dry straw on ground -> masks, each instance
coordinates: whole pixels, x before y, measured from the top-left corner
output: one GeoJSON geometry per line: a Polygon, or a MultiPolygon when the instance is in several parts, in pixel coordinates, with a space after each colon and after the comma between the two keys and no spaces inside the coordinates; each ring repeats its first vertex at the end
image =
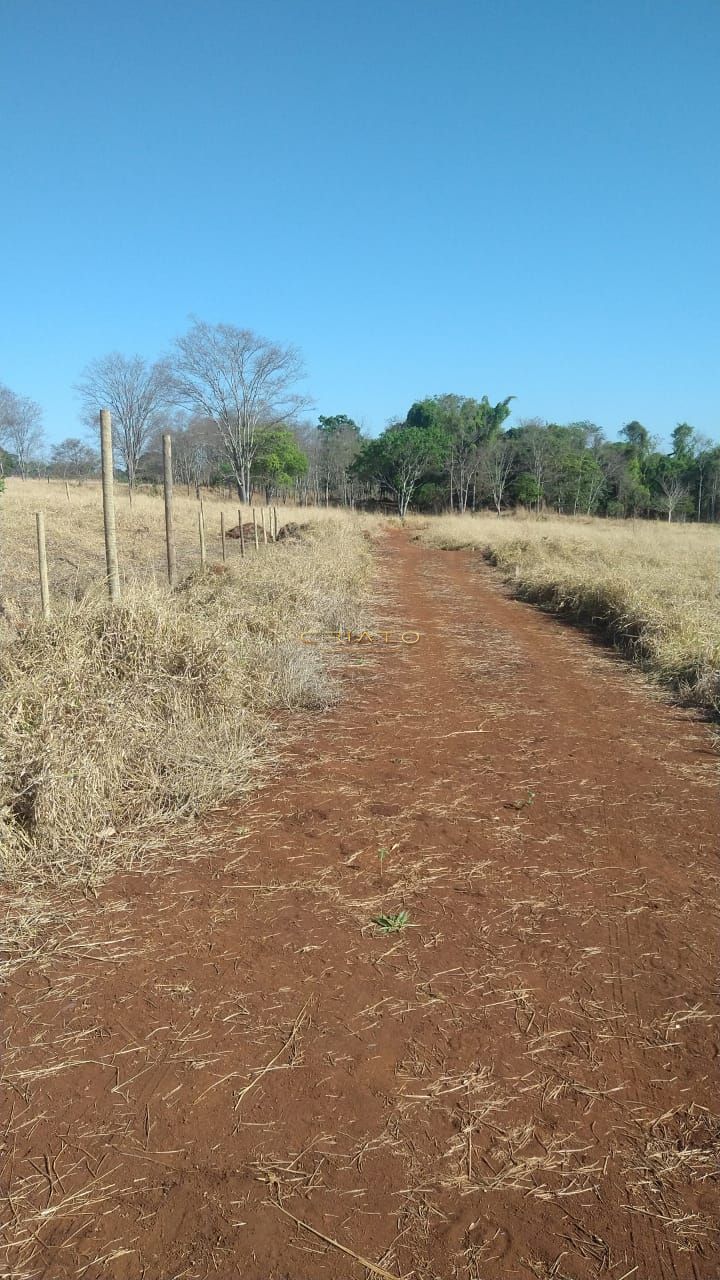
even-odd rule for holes
{"type": "Polygon", "coordinates": [[[720,710],[720,528],[704,525],[550,517],[541,519],[468,515],[435,519],[421,527],[421,537],[430,545],[451,549],[476,548],[484,552],[511,583],[516,594],[567,617],[599,626],[646,668],[698,705],[720,710]]]}
{"type": "MultiPolygon", "coordinates": [[[[122,604],[111,608],[105,596],[101,505],[98,485],[72,487],[69,503],[63,486],[12,482],[2,500],[4,642],[0,648],[0,841],[3,876],[13,884],[79,882],[87,886],[128,860],[162,825],[193,814],[246,787],[253,760],[267,738],[273,709],[324,706],[334,694],[325,651],[302,643],[302,630],[357,625],[370,569],[364,519],[349,515],[282,509],[280,524],[292,519],[307,526],[300,540],[266,548],[242,558],[236,542],[224,567],[219,562],[220,503],[205,501],[210,566],[205,574],[198,571],[197,503],[179,497],[176,516],[181,589],[171,594],[164,576],[163,504],[161,495],[139,495],[131,508],[120,501],[119,539],[124,578],[122,604]],[[51,622],[45,623],[38,614],[33,511],[42,505],[46,512],[53,611],[51,622]]],[[[236,508],[225,502],[226,526],[237,522],[236,508]]]]}

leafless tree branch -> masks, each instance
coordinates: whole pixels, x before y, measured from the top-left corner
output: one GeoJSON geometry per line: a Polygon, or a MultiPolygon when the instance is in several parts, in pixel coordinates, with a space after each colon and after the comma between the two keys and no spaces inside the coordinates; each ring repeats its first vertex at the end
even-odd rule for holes
{"type": "Polygon", "coordinates": [[[173,379],[175,399],[200,416],[212,419],[216,423],[237,482],[239,494],[244,501],[250,501],[252,489],[252,468],[258,445],[257,432],[260,427],[272,427],[292,421],[297,413],[310,403],[293,389],[305,371],[299,352],[292,346],[284,347],[261,338],[251,331],[224,324],[212,325],[196,320],[189,331],[176,340],[173,364],[173,379]]]}

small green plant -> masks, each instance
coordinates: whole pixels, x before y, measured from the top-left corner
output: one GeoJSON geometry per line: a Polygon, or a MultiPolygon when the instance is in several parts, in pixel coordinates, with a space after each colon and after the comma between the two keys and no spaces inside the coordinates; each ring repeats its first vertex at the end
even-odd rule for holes
{"type": "Polygon", "coordinates": [[[383,871],[384,863],[391,853],[393,853],[399,848],[399,844],[396,842],[389,848],[385,846],[381,846],[378,850],[378,857],[380,877],[380,883],[382,886],[383,880],[383,871]]]}
{"type": "Polygon", "coordinates": [[[373,918],[372,922],[378,926],[383,933],[393,933],[402,930],[409,926],[409,912],[404,910],[394,914],[381,914],[373,918]]]}

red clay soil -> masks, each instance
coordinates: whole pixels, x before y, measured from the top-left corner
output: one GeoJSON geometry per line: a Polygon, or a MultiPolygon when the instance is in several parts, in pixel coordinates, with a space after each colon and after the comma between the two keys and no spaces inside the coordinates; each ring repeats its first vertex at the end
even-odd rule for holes
{"type": "Polygon", "coordinates": [[[667,705],[609,651],[505,594],[478,556],[423,550],[396,532],[381,547],[388,638],[343,672],[343,699],[331,713],[303,717],[276,774],[249,802],[223,810],[154,873],[119,878],[79,911],[54,949],[16,975],[6,1006],[4,1182],[8,1198],[9,1278],[345,1280],[378,1275],[448,1280],[526,1279],[709,1280],[720,1275],[717,1211],[717,1017],[712,899],[717,900],[717,761],[710,728],[686,711],[667,705]],[[408,911],[407,928],[383,935],[371,917],[408,911]],[[394,642],[403,628],[421,632],[415,645],[394,642]]]}

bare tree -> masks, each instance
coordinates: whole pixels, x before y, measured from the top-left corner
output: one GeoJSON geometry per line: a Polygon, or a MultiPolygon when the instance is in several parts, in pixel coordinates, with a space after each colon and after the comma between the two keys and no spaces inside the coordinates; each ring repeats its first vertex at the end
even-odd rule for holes
{"type": "Polygon", "coordinates": [[[298,505],[308,506],[311,498],[315,506],[320,504],[323,473],[323,443],[322,434],[315,425],[305,422],[294,424],[293,431],[298,444],[308,459],[308,470],[302,475],[294,479],[295,499],[298,505]]]}
{"type": "Polygon", "coordinates": [[[42,411],[39,405],[29,398],[19,396],[4,386],[0,386],[0,438],[10,446],[10,451],[15,454],[22,479],[26,478],[29,466],[40,450],[44,438],[42,426],[42,411]]]}
{"type": "Polygon", "coordinates": [[[483,447],[480,456],[480,469],[481,475],[492,496],[499,517],[503,499],[514,465],[516,456],[516,446],[511,438],[501,435],[483,447]]]}
{"type": "Polygon", "coordinates": [[[667,511],[668,522],[672,521],[675,510],[687,496],[688,492],[687,488],[680,477],[670,474],[660,479],[660,487],[664,496],[657,501],[661,510],[667,511]]]}
{"type": "Polygon", "coordinates": [[[52,446],[51,450],[49,471],[64,478],[71,477],[81,479],[87,478],[98,474],[100,465],[99,455],[97,451],[77,438],[70,437],[52,446]]]}
{"type": "Polygon", "coordinates": [[[708,515],[711,522],[715,522],[718,503],[720,496],[720,445],[712,449],[707,478],[707,491],[708,515]]]}
{"type": "Polygon", "coordinates": [[[222,444],[217,427],[211,419],[192,417],[184,418],[178,413],[171,424],[176,469],[179,480],[187,486],[188,496],[192,484],[199,499],[201,484],[209,484],[213,470],[217,470],[218,464],[223,455],[222,444]]]}
{"type": "Polygon", "coordinates": [[[86,416],[93,427],[97,427],[98,412],[103,408],[109,409],[112,417],[114,446],[121,458],[127,473],[131,497],[134,488],[139,459],[160,424],[160,416],[170,399],[170,382],[168,366],[163,361],[151,364],[139,355],[129,358],[115,352],[91,362],[86,368],[77,387],[86,416]]]}
{"type": "MultiPolygon", "coordinates": [[[[325,505],[329,505],[331,492],[336,502],[348,505],[352,501],[353,485],[349,469],[361,449],[362,439],[359,426],[344,413],[332,416],[320,416],[318,426],[315,430],[320,442],[317,466],[322,486],[325,505]]],[[[316,459],[309,459],[309,471],[316,459]]]]}
{"type": "Polygon", "coordinates": [[[696,435],[696,448],[695,467],[697,482],[697,519],[700,523],[702,516],[703,492],[706,476],[712,465],[713,449],[713,442],[711,438],[703,435],[696,435]]]}
{"type": "Polygon", "coordinates": [[[284,347],[262,338],[251,331],[225,324],[211,325],[196,320],[188,332],[177,340],[174,364],[175,397],[200,416],[211,418],[217,425],[243,501],[250,501],[252,490],[252,468],[258,445],[258,428],[289,423],[309,401],[295,392],[294,386],[304,373],[301,357],[294,347],[284,347]]]}

